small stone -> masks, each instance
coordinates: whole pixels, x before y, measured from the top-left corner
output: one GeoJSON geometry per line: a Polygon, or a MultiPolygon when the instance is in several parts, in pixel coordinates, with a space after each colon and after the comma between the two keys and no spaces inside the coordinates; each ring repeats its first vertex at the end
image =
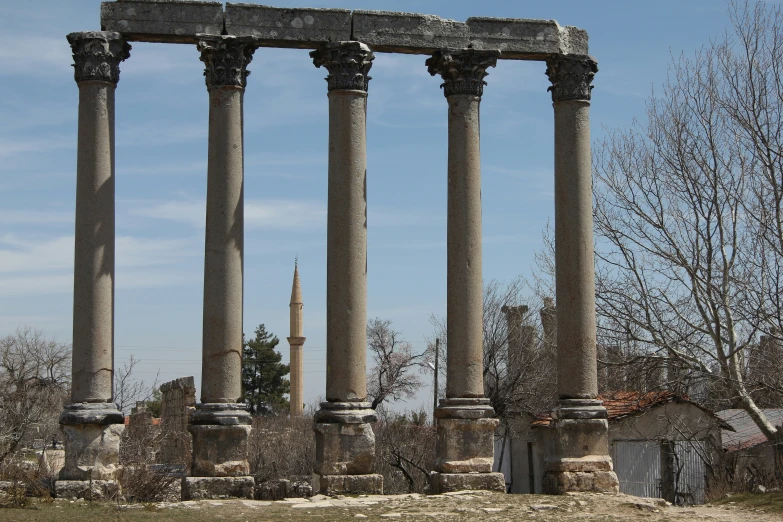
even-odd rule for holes
{"type": "Polygon", "coordinates": [[[529,506],[531,510],[536,511],[556,510],[560,508],[559,507],[555,505],[545,504],[535,504],[529,506]]]}
{"type": "Polygon", "coordinates": [[[402,514],[400,513],[388,513],[384,514],[381,514],[380,517],[385,518],[398,518],[402,517],[402,514]]]}
{"type": "Polygon", "coordinates": [[[356,514],[355,513],[354,518],[368,518],[368,516],[363,514],[356,514]]]}

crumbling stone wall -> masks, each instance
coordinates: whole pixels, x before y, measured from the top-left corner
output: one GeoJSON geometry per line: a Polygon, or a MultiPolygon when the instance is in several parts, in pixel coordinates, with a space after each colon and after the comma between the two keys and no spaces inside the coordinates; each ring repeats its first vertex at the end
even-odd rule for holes
{"type": "Polygon", "coordinates": [[[160,388],[162,404],[161,413],[161,427],[163,435],[159,460],[161,464],[184,466],[189,471],[191,452],[191,436],[187,429],[191,412],[195,409],[196,399],[194,378],[190,376],[181,378],[162,384],[160,388]]]}

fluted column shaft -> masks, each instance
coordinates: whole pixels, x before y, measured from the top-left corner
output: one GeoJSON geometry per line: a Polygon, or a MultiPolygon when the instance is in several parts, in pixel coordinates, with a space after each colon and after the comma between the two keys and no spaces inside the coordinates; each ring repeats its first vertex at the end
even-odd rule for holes
{"type": "Polygon", "coordinates": [[[209,96],[209,127],[204,282],[203,333],[201,402],[206,403],[237,403],[242,396],[241,379],[243,319],[243,258],[244,244],[243,171],[243,96],[248,72],[245,67],[250,63],[254,48],[249,42],[229,37],[204,37],[198,43],[202,61],[206,64],[205,75],[209,96]]]}
{"type": "Polygon", "coordinates": [[[329,126],[327,247],[327,351],[326,400],[336,402],[364,402],[367,396],[366,377],[367,233],[366,182],[366,122],[368,74],[374,57],[368,47],[358,42],[341,42],[327,45],[312,54],[316,66],[323,66],[328,70],[329,126]]]}
{"type": "Polygon", "coordinates": [[[105,403],[113,401],[114,331],[115,218],[115,91],[119,78],[119,63],[129,56],[130,47],[119,33],[85,32],[68,34],[68,38],[73,50],[75,77],[79,90],[77,173],[75,231],[72,376],[71,399],[72,403],[105,403]]]}

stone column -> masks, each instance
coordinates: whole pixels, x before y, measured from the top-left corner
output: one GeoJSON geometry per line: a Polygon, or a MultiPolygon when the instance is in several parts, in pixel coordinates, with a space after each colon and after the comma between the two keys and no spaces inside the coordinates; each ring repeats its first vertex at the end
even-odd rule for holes
{"type": "Polygon", "coordinates": [[[374,55],[369,47],[359,42],[350,41],[325,44],[310,54],[316,66],[328,69],[329,128],[328,208],[327,227],[327,356],[326,397],[315,417],[316,457],[313,491],[329,494],[348,493],[382,493],[382,476],[374,473],[375,440],[371,425],[377,418],[366,399],[366,273],[367,269],[366,174],[366,116],[368,75],[374,55]]]}
{"type": "Polygon", "coordinates": [[[110,481],[114,479],[118,461],[120,437],[124,429],[124,418],[113,401],[114,328],[115,214],[115,132],[114,128],[115,90],[120,77],[119,63],[129,57],[130,47],[121,34],[114,32],[78,32],[67,35],[73,53],[74,73],[79,91],[77,173],[75,236],[72,383],[70,404],[66,405],[59,420],[65,441],[65,464],[60,473],[56,488],[58,496],[85,496],[91,479],[97,496],[107,493],[110,481]]]}
{"type": "Polygon", "coordinates": [[[250,60],[255,49],[253,39],[228,36],[204,36],[199,37],[198,46],[205,69],[204,74],[209,95],[208,167],[204,283],[203,330],[201,399],[191,419],[189,429],[193,437],[193,456],[190,476],[183,484],[183,498],[190,499],[231,496],[252,498],[254,480],[248,475],[247,444],[251,421],[242,398],[241,380],[243,317],[243,97],[250,60]]]}
{"type": "Polygon", "coordinates": [[[531,327],[524,324],[525,318],[528,312],[529,307],[525,305],[513,306],[504,305],[500,310],[506,316],[507,332],[507,371],[508,379],[514,380],[519,378],[521,371],[523,361],[531,355],[532,342],[531,327]]]}
{"type": "Polygon", "coordinates": [[[494,431],[498,423],[488,399],[484,398],[482,328],[483,305],[482,298],[482,236],[479,107],[488,67],[495,65],[500,52],[465,50],[459,51],[439,51],[426,61],[430,75],[440,74],[444,81],[442,85],[448,104],[448,143],[447,294],[447,397],[441,400],[435,414],[437,421],[437,455],[433,484],[438,492],[471,489],[506,490],[503,475],[492,471],[494,456],[494,431]]]}
{"type": "Polygon", "coordinates": [[[608,452],[608,434],[607,413],[597,395],[596,326],[594,271],[591,160],[589,117],[591,82],[597,70],[597,64],[590,56],[559,56],[547,60],[547,74],[550,80],[555,117],[555,213],[558,391],[559,401],[552,414],[553,454],[547,458],[542,486],[545,492],[559,494],[571,491],[591,491],[618,492],[618,483],[608,452]]]}

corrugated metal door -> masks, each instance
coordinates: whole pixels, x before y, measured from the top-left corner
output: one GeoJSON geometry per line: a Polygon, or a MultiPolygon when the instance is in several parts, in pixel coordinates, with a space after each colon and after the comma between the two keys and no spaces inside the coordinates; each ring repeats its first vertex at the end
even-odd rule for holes
{"type": "Polygon", "coordinates": [[[674,441],[674,476],[676,483],[676,504],[680,505],[687,504],[704,504],[706,467],[703,458],[705,454],[705,443],[701,441],[674,441]]]}
{"type": "Polygon", "coordinates": [[[621,493],[643,497],[652,497],[657,498],[661,496],[661,465],[660,446],[657,441],[615,441],[613,445],[613,454],[614,468],[618,477],[621,493]]]}

